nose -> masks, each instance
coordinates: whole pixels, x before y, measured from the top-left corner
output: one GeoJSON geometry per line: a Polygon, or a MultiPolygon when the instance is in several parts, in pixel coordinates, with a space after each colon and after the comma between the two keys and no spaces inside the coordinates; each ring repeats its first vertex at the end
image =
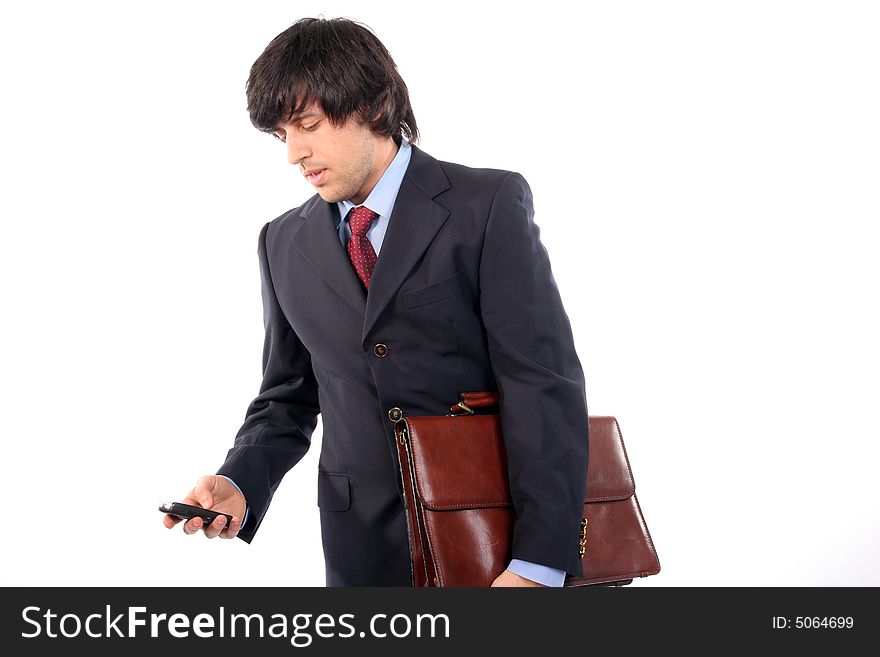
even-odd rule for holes
{"type": "Polygon", "coordinates": [[[304,139],[300,136],[295,136],[291,133],[289,133],[286,140],[287,150],[287,155],[289,163],[293,165],[298,165],[311,154],[310,150],[304,139]]]}

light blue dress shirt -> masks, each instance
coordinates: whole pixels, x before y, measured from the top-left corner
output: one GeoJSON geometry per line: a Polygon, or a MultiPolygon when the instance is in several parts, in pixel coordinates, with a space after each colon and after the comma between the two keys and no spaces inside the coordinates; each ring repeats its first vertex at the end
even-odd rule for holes
{"type": "MultiPolygon", "coordinates": [[[[401,184],[411,158],[412,150],[410,144],[403,139],[400,148],[384,173],[362,205],[377,213],[378,217],[373,222],[366,233],[378,257],[401,184]]],[[[518,559],[513,559],[507,569],[527,579],[552,587],[562,587],[566,575],[565,571],[518,559]]],[[[346,200],[336,203],[339,212],[337,228],[341,242],[345,247],[352,234],[349,224],[345,219],[352,208],[357,207],[351,201],[346,200]]],[[[241,526],[245,524],[248,514],[247,510],[241,526]]],[[[234,481],[226,477],[234,485],[238,488],[234,481]]]]}

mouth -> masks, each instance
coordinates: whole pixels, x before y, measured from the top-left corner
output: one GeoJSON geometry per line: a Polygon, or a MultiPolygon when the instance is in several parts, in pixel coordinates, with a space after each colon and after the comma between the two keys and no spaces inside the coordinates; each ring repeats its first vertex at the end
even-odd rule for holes
{"type": "Polygon", "coordinates": [[[307,171],[303,173],[305,177],[309,183],[315,186],[319,186],[323,183],[325,176],[326,169],[319,169],[309,172],[307,171]]]}

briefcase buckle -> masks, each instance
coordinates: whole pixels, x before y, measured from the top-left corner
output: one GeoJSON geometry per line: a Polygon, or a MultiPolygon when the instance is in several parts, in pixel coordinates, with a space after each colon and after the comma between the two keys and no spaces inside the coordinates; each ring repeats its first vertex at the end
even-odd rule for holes
{"type": "Polygon", "coordinates": [[[453,408],[456,408],[464,411],[470,415],[474,415],[475,411],[462,401],[456,404],[453,408]]]}
{"type": "Polygon", "coordinates": [[[580,530],[579,541],[579,556],[581,559],[584,557],[586,544],[586,531],[588,522],[586,518],[582,518],[580,530]]]}

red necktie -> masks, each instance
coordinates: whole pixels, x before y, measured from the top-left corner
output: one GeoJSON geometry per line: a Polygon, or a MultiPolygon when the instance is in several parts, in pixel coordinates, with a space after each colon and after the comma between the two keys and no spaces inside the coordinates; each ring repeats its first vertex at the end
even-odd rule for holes
{"type": "Polygon", "coordinates": [[[377,256],[370,241],[366,236],[367,231],[372,223],[379,215],[371,210],[363,206],[357,206],[350,211],[348,217],[352,235],[347,246],[348,254],[357,275],[367,289],[377,260],[377,256]]]}

